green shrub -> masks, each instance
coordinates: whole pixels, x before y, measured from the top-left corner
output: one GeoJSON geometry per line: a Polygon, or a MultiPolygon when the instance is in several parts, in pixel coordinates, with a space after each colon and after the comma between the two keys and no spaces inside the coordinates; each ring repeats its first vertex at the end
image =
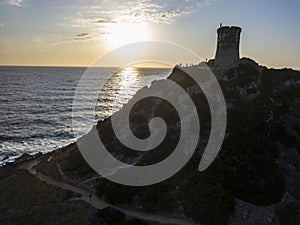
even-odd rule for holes
{"type": "Polygon", "coordinates": [[[216,184],[206,182],[199,179],[191,179],[185,184],[179,188],[178,196],[183,206],[185,215],[191,218],[196,222],[208,225],[222,225],[227,224],[227,222],[234,212],[235,206],[235,201],[232,195],[224,189],[220,183],[214,183],[216,184]]]}
{"type": "Polygon", "coordinates": [[[81,177],[83,177],[89,174],[94,172],[94,170],[84,161],[76,171],[77,175],[81,177]]]}
{"type": "Polygon", "coordinates": [[[71,152],[70,156],[68,156],[65,164],[63,169],[68,172],[69,171],[73,171],[79,168],[84,160],[80,152],[78,151],[76,151],[72,153],[71,152]]]}
{"type": "Polygon", "coordinates": [[[87,164],[79,151],[74,151],[76,152],[70,153],[72,154],[68,157],[64,166],[63,169],[66,172],[76,172],[78,176],[82,177],[94,172],[92,168],[87,164]]]}
{"type": "Polygon", "coordinates": [[[101,179],[97,186],[96,191],[96,195],[103,198],[108,202],[112,204],[128,204],[132,203],[134,196],[136,195],[139,188],[137,187],[132,187],[119,184],[111,182],[111,181],[105,179],[101,179]]]}
{"type": "Polygon", "coordinates": [[[265,139],[254,132],[237,129],[231,131],[230,135],[226,139],[223,144],[223,150],[221,154],[222,162],[224,169],[223,177],[224,175],[223,183],[225,188],[229,190],[238,198],[254,204],[265,205],[269,205],[280,201],[282,197],[284,189],[284,182],[283,177],[276,163],[275,159],[278,154],[278,150],[265,139]]]}
{"type": "Polygon", "coordinates": [[[300,223],[300,203],[298,202],[291,202],[283,206],[278,207],[276,210],[276,215],[278,218],[281,225],[299,225],[300,223]]]}

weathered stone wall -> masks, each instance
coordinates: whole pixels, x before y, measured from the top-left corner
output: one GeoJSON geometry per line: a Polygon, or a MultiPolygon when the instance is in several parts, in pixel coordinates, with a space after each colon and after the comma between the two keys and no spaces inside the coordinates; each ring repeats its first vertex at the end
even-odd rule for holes
{"type": "Polygon", "coordinates": [[[225,26],[221,27],[217,30],[218,36],[217,49],[215,59],[215,66],[223,67],[234,63],[235,62],[240,58],[239,54],[239,50],[240,34],[242,29],[239,27],[231,26],[233,27],[225,26]]]}

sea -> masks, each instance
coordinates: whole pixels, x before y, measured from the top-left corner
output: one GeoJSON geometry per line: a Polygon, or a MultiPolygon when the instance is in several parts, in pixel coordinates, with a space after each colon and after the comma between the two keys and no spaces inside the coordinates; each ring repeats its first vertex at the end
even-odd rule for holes
{"type": "MultiPolygon", "coordinates": [[[[87,68],[79,67],[30,67],[0,66],[0,166],[13,161],[25,153],[31,154],[46,153],[67,145],[75,141],[77,137],[86,134],[89,130],[85,128],[86,119],[82,118],[77,118],[77,122],[82,123],[77,126],[83,129],[72,129],[72,110],[74,98],[78,85],[84,74],[86,74],[87,68]]],[[[102,89],[98,98],[97,102],[89,102],[91,92],[87,86],[85,95],[86,100],[81,102],[79,108],[83,111],[82,115],[92,113],[89,111],[85,112],[87,104],[95,104],[95,112],[94,110],[95,121],[105,119],[121,108],[140,89],[145,86],[150,86],[151,81],[165,79],[170,73],[172,69],[164,68],[133,68],[129,67],[124,69],[110,68],[97,68],[93,70],[94,74],[90,79],[91,82],[95,82],[108,74],[110,78],[102,89]]]]}

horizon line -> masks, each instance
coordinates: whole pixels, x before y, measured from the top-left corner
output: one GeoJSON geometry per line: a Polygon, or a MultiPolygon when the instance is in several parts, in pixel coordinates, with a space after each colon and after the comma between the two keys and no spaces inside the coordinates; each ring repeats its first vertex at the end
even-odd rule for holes
{"type": "MultiPolygon", "coordinates": [[[[0,67],[45,67],[68,68],[124,68],[120,66],[96,66],[78,65],[1,65],[0,63],[0,67]]],[[[130,66],[128,67],[137,68],[153,68],[170,69],[174,67],[162,66],[130,66]]]]}
{"type": "MultiPolygon", "coordinates": [[[[69,68],[124,68],[120,66],[96,66],[78,65],[14,65],[10,64],[8,65],[4,65],[0,64],[0,67],[44,67],[69,68]]],[[[148,69],[146,68],[152,69],[150,68],[157,69],[171,69],[175,67],[176,65],[174,67],[164,66],[130,66],[128,67],[137,68],[143,68],[148,69]]],[[[269,67],[265,66],[269,69],[291,69],[300,72],[300,68],[286,67],[269,67]]],[[[259,65],[262,66],[264,65],[259,65]]]]}

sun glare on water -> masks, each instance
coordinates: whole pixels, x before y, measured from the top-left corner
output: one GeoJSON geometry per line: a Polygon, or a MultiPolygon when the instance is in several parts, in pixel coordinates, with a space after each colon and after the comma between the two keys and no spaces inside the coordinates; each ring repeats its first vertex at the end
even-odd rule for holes
{"type": "Polygon", "coordinates": [[[111,24],[107,29],[108,35],[106,39],[106,40],[108,47],[112,48],[116,48],[124,45],[136,42],[145,41],[150,40],[151,36],[150,30],[147,24],[129,23],[122,23],[120,24],[111,24]]]}

